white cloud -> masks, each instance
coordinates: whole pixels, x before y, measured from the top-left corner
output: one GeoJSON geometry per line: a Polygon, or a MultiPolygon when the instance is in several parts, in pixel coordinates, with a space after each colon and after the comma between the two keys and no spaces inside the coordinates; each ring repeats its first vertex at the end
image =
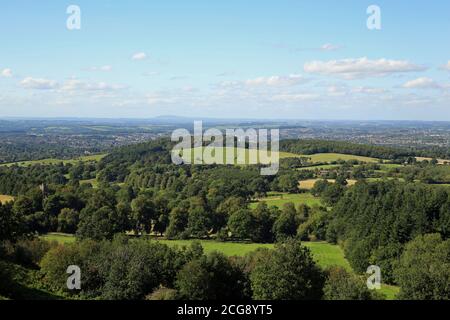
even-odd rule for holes
{"type": "Polygon", "coordinates": [[[306,82],[308,80],[303,77],[303,76],[293,74],[295,75],[283,76],[278,76],[262,77],[251,79],[246,80],[245,83],[248,86],[291,86],[306,82]]]}
{"type": "Polygon", "coordinates": [[[297,94],[280,94],[273,96],[271,100],[276,101],[288,103],[292,103],[305,101],[314,100],[320,97],[318,94],[308,93],[301,93],[297,94]]]}
{"type": "Polygon", "coordinates": [[[390,74],[423,71],[427,69],[425,67],[413,64],[407,61],[401,60],[391,60],[385,59],[371,60],[365,57],[357,59],[349,59],[325,61],[314,61],[305,63],[304,70],[309,73],[315,73],[325,75],[335,75],[347,79],[352,79],[385,76],[390,74]]]}
{"type": "Polygon", "coordinates": [[[147,77],[157,76],[161,74],[158,72],[152,71],[150,72],[144,72],[143,71],[142,76],[147,77]]]}
{"type": "Polygon", "coordinates": [[[137,61],[144,60],[147,58],[147,54],[143,52],[137,52],[139,53],[135,53],[132,57],[132,61],[133,60],[137,61]]]}
{"type": "Polygon", "coordinates": [[[354,87],[356,88],[352,88],[352,93],[356,93],[371,94],[379,94],[386,93],[387,91],[387,90],[383,88],[365,87],[354,87]]]}
{"type": "Polygon", "coordinates": [[[112,66],[108,65],[103,65],[105,66],[95,67],[91,67],[87,70],[91,71],[95,71],[108,72],[112,71],[112,66]]]}
{"type": "Polygon", "coordinates": [[[7,68],[5,69],[3,69],[0,74],[2,77],[6,77],[8,78],[13,76],[12,71],[11,69],[7,68]]]}
{"type": "Polygon", "coordinates": [[[443,68],[449,71],[450,71],[450,59],[446,65],[445,64],[443,68]]]}
{"type": "Polygon", "coordinates": [[[111,91],[120,90],[126,88],[126,87],[119,85],[114,85],[108,84],[104,82],[99,82],[91,83],[75,79],[72,79],[65,82],[64,83],[61,87],[61,91],[73,92],[94,91],[111,91]]]}
{"type": "Polygon", "coordinates": [[[412,89],[436,89],[441,88],[441,86],[433,80],[429,78],[425,77],[421,77],[407,82],[402,86],[403,88],[412,89]]]}
{"type": "Polygon", "coordinates": [[[46,79],[38,78],[27,77],[21,81],[20,84],[23,88],[29,89],[44,90],[49,90],[54,89],[58,87],[58,83],[55,81],[46,79]]]}
{"type": "Polygon", "coordinates": [[[335,45],[328,43],[323,45],[320,48],[320,50],[325,51],[333,51],[337,50],[341,48],[339,45],[335,45]]]}

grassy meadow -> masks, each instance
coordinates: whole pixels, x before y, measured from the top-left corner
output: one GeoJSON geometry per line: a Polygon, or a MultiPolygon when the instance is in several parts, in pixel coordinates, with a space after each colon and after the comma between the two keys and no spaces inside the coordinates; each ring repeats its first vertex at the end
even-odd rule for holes
{"type": "MultiPolygon", "coordinates": [[[[233,153],[234,164],[239,164],[246,165],[244,164],[268,163],[268,159],[260,159],[258,150],[240,148],[236,147],[232,148],[227,147],[223,148],[222,156],[218,153],[216,154],[213,148],[203,147],[197,147],[197,148],[181,150],[178,153],[183,157],[187,157],[192,163],[195,160],[200,161],[202,153],[203,155],[203,163],[210,163],[218,162],[214,159],[222,159],[222,163],[226,163],[227,155],[233,153]],[[190,159],[187,153],[191,152],[190,159]]],[[[378,163],[379,159],[367,157],[335,153],[325,153],[309,155],[304,155],[285,152],[281,152],[273,153],[269,151],[268,154],[268,158],[273,155],[274,159],[279,158],[279,159],[304,157],[309,158],[312,163],[328,163],[342,160],[346,161],[351,160],[355,160],[367,163],[378,163]]]]}
{"type": "Polygon", "coordinates": [[[308,193],[293,194],[274,192],[269,192],[267,197],[258,199],[258,200],[250,204],[250,206],[253,210],[258,204],[258,202],[266,202],[268,206],[275,206],[281,209],[285,203],[292,202],[296,206],[300,204],[305,204],[309,206],[320,205],[322,204],[320,198],[315,198],[312,194],[308,193]]]}
{"type": "Polygon", "coordinates": [[[27,161],[18,162],[10,163],[0,164],[0,166],[5,166],[9,167],[13,165],[17,165],[22,167],[26,167],[38,164],[43,165],[60,164],[58,163],[69,164],[75,164],[81,161],[82,162],[97,162],[107,155],[108,154],[97,154],[99,155],[94,155],[84,156],[76,158],[66,160],[58,159],[47,159],[27,161]]]}
{"type": "MultiPolygon", "coordinates": [[[[299,182],[299,188],[303,190],[311,190],[314,186],[317,181],[323,179],[307,179],[309,180],[304,180],[299,182]]],[[[357,180],[348,179],[347,181],[348,185],[347,183],[348,186],[352,186],[356,184],[357,182],[357,180]]],[[[335,180],[333,179],[324,179],[331,183],[335,183],[335,180]]]]}
{"type": "MultiPolygon", "coordinates": [[[[274,248],[274,244],[241,243],[233,242],[220,242],[212,240],[150,240],[159,242],[171,246],[176,246],[180,247],[184,246],[188,246],[194,241],[198,241],[202,246],[205,253],[216,251],[220,252],[227,256],[243,256],[260,248],[266,248],[270,249],[274,248]]],[[[304,242],[301,244],[310,249],[313,256],[316,261],[323,269],[332,266],[340,266],[351,272],[353,272],[349,263],[346,259],[342,250],[339,246],[323,242],[304,242]]],[[[62,244],[69,244],[75,242],[75,237],[72,235],[57,233],[53,233],[41,236],[41,238],[50,241],[55,241],[62,244]]],[[[395,286],[382,285],[380,292],[385,295],[387,299],[391,300],[395,299],[396,294],[399,292],[399,288],[395,286]]]]}

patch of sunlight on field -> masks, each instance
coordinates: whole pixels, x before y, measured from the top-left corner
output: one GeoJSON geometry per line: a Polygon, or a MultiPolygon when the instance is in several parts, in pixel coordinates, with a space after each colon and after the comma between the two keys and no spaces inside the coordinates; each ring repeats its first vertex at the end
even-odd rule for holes
{"type": "MultiPolygon", "coordinates": [[[[191,245],[193,241],[198,241],[202,246],[206,254],[215,251],[220,252],[227,256],[243,256],[260,248],[274,249],[274,244],[241,243],[231,242],[220,242],[212,240],[159,240],[149,240],[156,241],[169,246],[175,246],[182,247],[191,245]]],[[[346,259],[342,250],[339,246],[324,242],[301,242],[305,247],[309,248],[317,264],[323,268],[327,268],[333,266],[339,266],[344,268],[350,272],[353,272],[349,263],[346,259]]],[[[75,238],[73,235],[58,233],[49,233],[39,238],[49,241],[55,241],[62,244],[69,244],[75,242],[75,238]]],[[[382,285],[380,293],[386,296],[387,300],[393,300],[400,290],[397,286],[382,285]]]]}
{"type": "Polygon", "coordinates": [[[351,160],[355,160],[368,163],[378,163],[379,159],[368,157],[358,156],[346,154],[332,153],[324,153],[320,154],[316,154],[305,156],[311,158],[312,161],[317,163],[318,162],[330,162],[342,160],[347,161],[351,160]]]}
{"type": "Polygon", "coordinates": [[[395,300],[396,298],[396,297],[400,291],[400,289],[399,287],[390,285],[382,284],[381,288],[379,291],[379,293],[383,294],[386,298],[388,300],[395,300]]]}
{"type": "Polygon", "coordinates": [[[48,159],[38,160],[26,161],[16,162],[12,163],[0,164],[0,166],[5,166],[9,167],[13,165],[17,165],[22,167],[26,167],[38,164],[45,165],[51,165],[63,163],[64,164],[75,164],[81,161],[82,162],[98,162],[108,154],[97,154],[99,155],[94,155],[84,156],[67,160],[57,159],[48,159]]]}
{"type": "MultiPolygon", "coordinates": [[[[202,246],[206,254],[213,251],[218,251],[227,256],[243,256],[259,248],[263,248],[274,249],[274,244],[243,243],[231,242],[222,242],[211,240],[162,240],[150,240],[173,246],[190,246],[193,241],[198,241],[202,246]]],[[[325,268],[332,265],[342,266],[348,270],[352,269],[345,258],[342,250],[339,246],[323,242],[303,242],[302,244],[310,249],[314,257],[319,265],[325,268]]],[[[43,235],[39,238],[49,241],[55,241],[62,244],[66,244],[75,242],[75,237],[72,235],[60,233],[48,233],[50,234],[43,235]]]]}
{"type": "MultiPolygon", "coordinates": [[[[325,242],[303,242],[302,245],[309,248],[314,258],[321,267],[326,268],[333,265],[341,266],[350,271],[352,270],[348,262],[345,258],[342,250],[339,246],[330,244],[325,242]]],[[[206,254],[213,251],[218,251],[228,256],[243,256],[259,248],[264,248],[273,249],[275,245],[271,244],[241,243],[229,242],[219,242],[211,240],[198,240],[202,246],[206,254]]],[[[156,240],[162,243],[172,246],[188,246],[195,240],[156,240]]]]}
{"type": "Polygon", "coordinates": [[[206,147],[196,147],[198,148],[180,150],[179,153],[186,161],[190,160],[191,163],[200,162],[207,164],[230,164],[237,165],[266,164],[270,163],[271,159],[277,160],[277,159],[285,157],[295,157],[298,155],[267,151],[267,157],[260,158],[261,154],[257,149],[231,148],[226,147],[222,149],[218,148],[215,149],[206,147]],[[229,155],[231,160],[226,159],[229,155]]]}
{"type": "MultiPolygon", "coordinates": [[[[312,190],[315,184],[318,180],[324,180],[322,179],[307,179],[309,180],[304,180],[299,182],[299,185],[300,189],[305,190],[312,190]]],[[[357,180],[348,179],[347,182],[348,183],[347,186],[352,186],[356,184],[357,182],[357,180]]],[[[333,179],[326,179],[327,181],[331,183],[335,183],[335,180],[333,179]]]]}
{"type": "Polygon", "coordinates": [[[308,193],[293,194],[274,192],[269,192],[267,196],[268,197],[257,199],[257,201],[250,204],[250,208],[256,208],[259,202],[265,202],[269,206],[275,206],[281,209],[285,203],[293,202],[296,207],[300,204],[305,204],[309,206],[320,205],[322,204],[320,198],[315,198],[312,194],[308,193]]]}
{"type": "Polygon", "coordinates": [[[49,241],[55,241],[61,244],[66,244],[75,242],[76,239],[74,235],[67,234],[61,233],[50,233],[48,234],[47,234],[40,236],[41,239],[49,241]]]}
{"type": "MultiPolygon", "coordinates": [[[[424,160],[429,161],[430,161],[434,158],[424,157],[416,157],[416,160],[419,162],[426,161],[424,160]]],[[[450,160],[440,159],[435,159],[439,162],[437,163],[441,165],[448,163],[450,163],[450,160]]]]}
{"type": "MultiPolygon", "coordinates": [[[[221,163],[225,164],[228,154],[232,153],[233,164],[243,165],[261,163],[266,164],[268,163],[267,159],[260,159],[258,150],[240,148],[236,147],[232,148],[225,147],[222,152],[218,147],[215,152],[213,148],[203,147],[197,147],[197,148],[181,150],[178,152],[182,157],[185,152],[190,152],[192,156],[185,155],[186,159],[192,162],[195,160],[210,164],[220,162],[217,160],[221,159],[221,163]]],[[[286,152],[274,152],[273,157],[275,160],[278,156],[279,159],[292,158],[298,158],[302,157],[306,158],[310,158],[312,163],[321,163],[332,162],[342,160],[346,161],[351,160],[355,160],[368,163],[378,163],[379,159],[367,157],[344,154],[332,153],[327,153],[308,155],[297,154],[286,152]]],[[[268,157],[269,157],[273,154],[269,150],[268,157]]]]}
{"type": "Polygon", "coordinates": [[[81,180],[79,181],[80,185],[83,184],[91,184],[93,188],[98,188],[98,182],[96,178],[92,178],[94,179],[81,180]]]}
{"type": "Polygon", "coordinates": [[[311,171],[320,170],[324,170],[335,169],[341,167],[341,165],[333,164],[331,165],[321,165],[305,167],[298,168],[297,170],[302,171],[310,170],[311,171]]]}
{"type": "Polygon", "coordinates": [[[13,196],[5,195],[0,195],[0,203],[5,204],[8,202],[14,201],[14,197],[13,196]]]}

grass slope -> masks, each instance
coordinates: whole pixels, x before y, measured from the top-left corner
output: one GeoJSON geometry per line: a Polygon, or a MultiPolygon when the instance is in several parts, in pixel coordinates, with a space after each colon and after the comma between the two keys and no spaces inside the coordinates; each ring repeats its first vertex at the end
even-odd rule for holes
{"type": "MultiPolygon", "coordinates": [[[[275,248],[273,244],[242,243],[230,242],[221,242],[210,240],[154,240],[170,246],[188,246],[194,241],[199,241],[203,248],[205,253],[208,253],[214,251],[218,251],[227,256],[243,256],[259,248],[266,248],[270,249],[275,248]]],[[[351,272],[353,272],[349,263],[346,259],[342,250],[339,246],[323,242],[303,242],[302,244],[310,249],[313,256],[316,261],[323,269],[332,266],[340,266],[351,272]]],[[[75,237],[71,235],[55,233],[44,235],[41,238],[51,241],[56,241],[63,244],[73,243],[75,241],[75,237]]],[[[382,285],[380,293],[386,296],[387,299],[391,300],[395,299],[396,294],[399,292],[399,288],[395,286],[382,285]]]]}
{"type": "Polygon", "coordinates": [[[57,164],[61,163],[66,164],[75,164],[79,162],[79,161],[84,162],[98,162],[108,154],[100,154],[96,155],[84,156],[72,159],[67,160],[57,159],[48,159],[38,160],[26,161],[10,163],[2,164],[0,166],[5,166],[9,167],[13,165],[17,165],[22,167],[26,167],[38,164],[44,165],[57,164]]]}
{"type": "MultiPolygon", "coordinates": [[[[300,186],[299,185],[300,189],[307,190],[311,190],[314,186],[317,181],[323,179],[307,179],[309,180],[304,180],[299,182],[300,186]]],[[[357,182],[357,180],[353,180],[349,179],[347,181],[348,185],[347,183],[348,186],[352,186],[356,184],[357,182]]],[[[328,182],[333,183],[336,181],[332,179],[326,179],[328,182]]]]}
{"type": "MultiPolygon", "coordinates": [[[[351,160],[356,160],[368,163],[378,163],[379,159],[367,157],[335,153],[327,153],[308,155],[304,155],[284,152],[273,153],[275,160],[278,154],[279,159],[290,158],[297,158],[301,157],[310,158],[312,163],[327,163],[342,160],[346,161],[351,160]]],[[[228,154],[233,153],[234,164],[251,164],[249,160],[254,158],[257,164],[260,162],[258,151],[253,149],[252,150],[235,147],[236,148],[226,148],[223,149],[223,156],[221,157],[217,154],[218,159],[223,159],[222,163],[226,163],[226,158],[228,154]],[[245,155],[245,159],[243,163],[238,159],[238,154],[241,153],[245,155]]],[[[199,162],[202,158],[201,154],[203,153],[203,162],[213,163],[216,155],[211,149],[207,149],[207,147],[198,147],[196,148],[179,151],[182,156],[186,152],[191,152],[191,160],[193,163],[196,158],[199,162]]],[[[263,163],[267,163],[267,161],[263,161],[263,163]]],[[[269,156],[272,155],[269,151],[269,156]]]]}
{"type": "Polygon", "coordinates": [[[300,204],[305,204],[309,206],[320,205],[322,204],[320,198],[315,198],[312,194],[308,193],[293,194],[283,193],[269,192],[267,197],[259,199],[255,202],[251,203],[250,206],[253,210],[258,204],[258,202],[266,202],[268,206],[275,206],[281,209],[285,203],[292,202],[296,206],[300,204]]]}

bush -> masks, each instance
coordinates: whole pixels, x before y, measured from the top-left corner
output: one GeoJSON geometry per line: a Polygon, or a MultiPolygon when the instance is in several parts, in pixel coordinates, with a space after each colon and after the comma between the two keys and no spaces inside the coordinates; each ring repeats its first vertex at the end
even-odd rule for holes
{"type": "Polygon", "coordinates": [[[322,298],[323,292],[324,277],[323,273],[314,261],[308,248],[302,246],[299,241],[290,240],[282,244],[277,244],[275,250],[268,251],[265,257],[259,260],[250,275],[253,298],[257,300],[318,300],[322,298]]]}
{"type": "Polygon", "coordinates": [[[8,296],[12,292],[14,287],[13,274],[8,263],[3,261],[0,261],[0,295],[8,296]]]}
{"type": "Polygon", "coordinates": [[[450,240],[443,241],[439,234],[429,234],[427,235],[419,236],[407,244],[399,262],[394,271],[396,278],[401,288],[399,299],[416,300],[450,300],[450,240]]]}
{"type": "Polygon", "coordinates": [[[156,289],[154,292],[149,295],[147,295],[145,299],[148,300],[177,300],[178,298],[178,294],[177,290],[163,287],[156,289]]]}
{"type": "Polygon", "coordinates": [[[31,240],[19,240],[15,246],[14,261],[19,264],[37,267],[40,263],[42,259],[48,251],[58,245],[56,242],[51,242],[39,239],[40,238],[35,238],[31,240]]]}
{"type": "Polygon", "coordinates": [[[224,255],[217,252],[213,252],[207,256],[203,256],[187,263],[180,271],[177,276],[176,286],[182,299],[193,300],[219,300],[242,299],[246,298],[247,286],[246,278],[242,270],[235,265],[224,255]]]}
{"type": "Polygon", "coordinates": [[[372,296],[366,285],[363,280],[354,275],[349,273],[341,267],[332,267],[327,270],[326,269],[327,279],[324,286],[324,300],[371,300],[372,296]]]}

